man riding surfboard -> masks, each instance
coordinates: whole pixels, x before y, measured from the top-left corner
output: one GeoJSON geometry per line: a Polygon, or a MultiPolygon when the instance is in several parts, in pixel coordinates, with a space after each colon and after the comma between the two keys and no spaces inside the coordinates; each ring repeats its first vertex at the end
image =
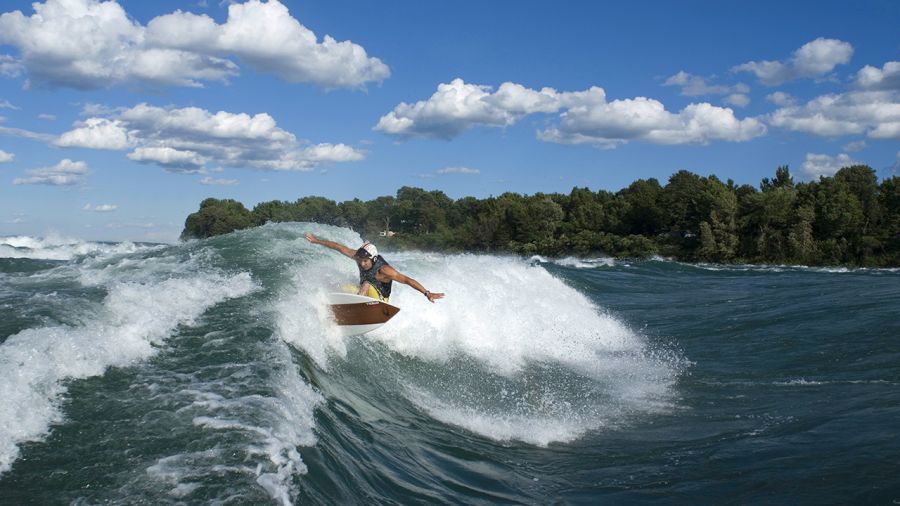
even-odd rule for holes
{"type": "Polygon", "coordinates": [[[387,301],[390,295],[393,281],[397,281],[412,287],[424,295],[431,302],[444,297],[444,293],[430,292],[416,280],[401,273],[388,264],[378,252],[376,247],[370,243],[366,243],[356,250],[335,242],[319,239],[307,231],[306,238],[310,243],[325,246],[353,259],[357,264],[360,274],[360,283],[359,294],[368,296],[372,298],[387,301]]]}

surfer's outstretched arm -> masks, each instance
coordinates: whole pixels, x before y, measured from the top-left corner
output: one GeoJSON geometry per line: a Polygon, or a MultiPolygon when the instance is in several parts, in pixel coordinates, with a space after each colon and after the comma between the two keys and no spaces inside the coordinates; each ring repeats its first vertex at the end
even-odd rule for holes
{"type": "Polygon", "coordinates": [[[353,258],[355,254],[355,250],[336,242],[318,239],[309,232],[307,232],[306,237],[310,243],[325,246],[329,248],[337,251],[348,257],[353,258]]]}
{"type": "Polygon", "coordinates": [[[385,265],[380,272],[391,278],[393,280],[402,283],[412,287],[427,297],[429,301],[433,303],[436,300],[444,297],[444,293],[437,293],[428,291],[424,286],[414,279],[399,272],[389,265],[385,265]]]}

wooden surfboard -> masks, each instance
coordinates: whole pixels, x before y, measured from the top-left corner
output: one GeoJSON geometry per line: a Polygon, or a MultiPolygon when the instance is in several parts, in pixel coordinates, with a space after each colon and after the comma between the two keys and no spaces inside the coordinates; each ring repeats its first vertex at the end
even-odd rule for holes
{"type": "Polygon", "coordinates": [[[342,335],[346,336],[364,334],[380,327],[400,311],[400,308],[385,302],[361,295],[335,292],[328,294],[328,300],[333,317],[342,335]]]}

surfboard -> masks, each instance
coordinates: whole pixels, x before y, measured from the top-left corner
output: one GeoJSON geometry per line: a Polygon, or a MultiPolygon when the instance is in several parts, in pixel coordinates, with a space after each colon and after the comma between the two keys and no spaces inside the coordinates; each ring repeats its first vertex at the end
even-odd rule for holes
{"type": "Polygon", "coordinates": [[[328,294],[328,302],[335,322],[342,335],[347,336],[364,334],[382,326],[400,311],[400,308],[385,302],[361,295],[335,292],[328,294]]]}

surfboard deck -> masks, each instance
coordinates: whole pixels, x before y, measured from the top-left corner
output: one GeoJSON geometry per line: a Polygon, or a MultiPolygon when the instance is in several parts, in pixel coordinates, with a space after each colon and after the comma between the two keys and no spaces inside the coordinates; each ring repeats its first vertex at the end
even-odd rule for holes
{"type": "Polygon", "coordinates": [[[363,334],[379,328],[399,312],[400,308],[385,302],[361,295],[346,293],[334,292],[327,295],[329,305],[335,322],[342,335],[346,336],[363,334]]]}

